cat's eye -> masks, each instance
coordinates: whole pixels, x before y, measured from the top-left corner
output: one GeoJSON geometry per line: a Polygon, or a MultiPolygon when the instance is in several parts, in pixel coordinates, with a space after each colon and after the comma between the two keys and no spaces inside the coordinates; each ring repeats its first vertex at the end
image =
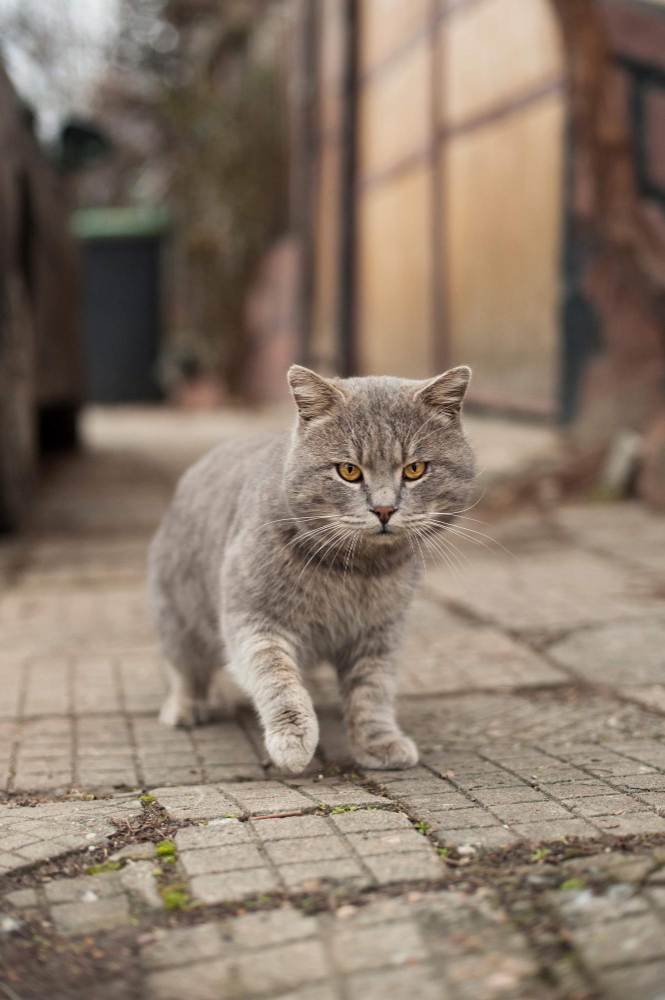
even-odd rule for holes
{"type": "Polygon", "coordinates": [[[357,465],[350,463],[341,463],[337,465],[337,470],[342,479],[348,482],[354,482],[359,481],[362,477],[362,471],[357,465]]]}
{"type": "Polygon", "coordinates": [[[428,463],[421,461],[411,463],[405,466],[403,470],[403,476],[408,480],[416,480],[421,478],[427,469],[428,463]]]}

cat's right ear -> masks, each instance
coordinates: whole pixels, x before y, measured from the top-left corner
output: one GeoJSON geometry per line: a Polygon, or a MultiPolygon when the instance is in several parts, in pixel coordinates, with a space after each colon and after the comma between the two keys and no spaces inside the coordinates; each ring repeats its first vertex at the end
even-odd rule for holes
{"type": "Polygon", "coordinates": [[[287,376],[290,388],[296,404],[300,418],[304,423],[328,414],[345,399],[342,393],[333,382],[300,365],[292,365],[289,370],[287,376]]]}

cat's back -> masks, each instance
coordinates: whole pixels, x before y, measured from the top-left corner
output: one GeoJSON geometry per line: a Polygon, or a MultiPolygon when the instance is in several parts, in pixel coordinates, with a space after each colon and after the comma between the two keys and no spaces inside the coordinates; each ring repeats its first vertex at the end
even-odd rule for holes
{"type": "Polygon", "coordinates": [[[283,434],[262,434],[218,445],[201,458],[184,473],[177,485],[174,496],[151,546],[149,561],[151,582],[158,585],[195,576],[213,586],[217,576],[227,538],[237,531],[240,522],[254,505],[261,502],[261,494],[273,467],[281,468],[282,456],[288,445],[288,436],[283,434]]]}

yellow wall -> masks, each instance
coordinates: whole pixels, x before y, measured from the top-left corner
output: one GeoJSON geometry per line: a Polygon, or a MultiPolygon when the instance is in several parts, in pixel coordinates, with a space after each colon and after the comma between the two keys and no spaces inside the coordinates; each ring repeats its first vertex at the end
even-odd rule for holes
{"type": "MultiPolygon", "coordinates": [[[[555,409],[558,342],[557,315],[565,101],[562,83],[563,59],[557,23],[548,0],[471,0],[450,6],[426,0],[359,0],[359,55],[357,177],[356,359],[361,373],[390,373],[415,377],[432,375],[444,363],[470,363],[475,369],[473,396],[480,401],[541,411],[555,409]]],[[[320,41],[327,65],[321,101],[326,113],[320,172],[315,339],[322,354],[334,355],[334,311],[338,286],[334,260],[339,193],[336,188],[339,150],[328,136],[335,131],[332,88],[340,82],[331,67],[340,56],[331,19],[333,10],[341,17],[342,0],[323,0],[322,29],[333,33],[320,41]]]]}

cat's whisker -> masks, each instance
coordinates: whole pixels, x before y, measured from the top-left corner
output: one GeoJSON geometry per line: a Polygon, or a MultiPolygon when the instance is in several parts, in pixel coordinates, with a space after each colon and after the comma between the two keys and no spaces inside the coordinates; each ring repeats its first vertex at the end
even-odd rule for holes
{"type": "MultiPolygon", "coordinates": [[[[332,540],[326,537],[322,543],[314,550],[305,564],[296,582],[296,590],[307,568],[318,553],[323,551],[329,544],[331,545],[335,543],[339,536],[340,529],[338,525],[330,526],[337,529],[337,533],[333,536],[332,540]]],[[[315,569],[315,573],[318,568],[325,552],[324,552],[320,558],[315,569]]]]}
{"type": "Polygon", "coordinates": [[[346,579],[349,562],[352,557],[355,546],[360,533],[356,531],[352,536],[349,545],[349,547],[346,553],[344,565],[343,580],[343,592],[345,589],[346,579]]]}
{"type": "MultiPolygon", "coordinates": [[[[487,526],[492,526],[491,522],[487,522],[479,519],[470,517],[466,515],[456,515],[456,520],[465,520],[472,521],[475,523],[480,523],[487,526]]],[[[452,514],[452,512],[443,512],[429,511],[428,514],[430,516],[446,516],[452,514]]]]}
{"type": "Polygon", "coordinates": [[[326,581],[328,580],[332,567],[339,553],[343,548],[347,541],[351,537],[349,531],[345,531],[340,543],[334,551],[328,565],[328,571],[326,575],[326,581]]]}
{"type": "Polygon", "coordinates": [[[446,546],[451,553],[451,557],[454,552],[459,560],[463,560],[470,569],[473,570],[473,565],[469,557],[458,548],[450,539],[443,537],[437,537],[437,542],[446,546]]]}
{"type": "Polygon", "coordinates": [[[466,480],[466,482],[470,482],[480,477],[486,470],[489,463],[489,459],[480,471],[473,476],[466,480]]]}
{"type": "Polygon", "coordinates": [[[339,526],[336,524],[325,526],[327,530],[320,532],[320,537],[313,538],[313,544],[318,546],[310,554],[310,555],[307,561],[303,567],[301,573],[296,582],[296,587],[299,582],[308,565],[320,550],[328,543],[331,535],[336,535],[339,530],[339,526]]]}
{"type": "Polygon", "coordinates": [[[258,526],[255,530],[259,530],[272,524],[283,522],[295,522],[319,519],[328,519],[336,517],[337,515],[332,514],[330,515],[315,515],[299,517],[292,517],[276,519],[266,522],[258,526]]]}
{"type": "MultiPolygon", "coordinates": [[[[444,531],[450,531],[455,533],[455,529],[449,525],[442,522],[430,519],[428,519],[420,523],[428,527],[440,529],[444,531]]],[[[476,544],[481,545],[480,541],[469,536],[467,540],[476,544]]]]}
{"type": "Polygon", "coordinates": [[[450,530],[454,533],[464,533],[463,537],[467,537],[469,541],[476,541],[480,544],[489,549],[489,551],[494,551],[485,543],[470,536],[474,535],[481,536],[500,548],[513,558],[517,558],[514,553],[501,543],[487,534],[463,525],[456,525],[452,526],[446,525],[446,530],[450,530]]]}
{"type": "Polygon", "coordinates": [[[424,572],[426,573],[427,567],[422,548],[420,544],[420,539],[421,537],[418,531],[414,531],[414,535],[421,559],[423,567],[424,572]]]}
{"type": "Polygon", "coordinates": [[[276,556],[279,555],[290,547],[299,542],[303,542],[313,537],[327,533],[337,527],[336,523],[317,527],[301,534],[297,534],[295,537],[285,544],[277,551],[276,556]]]}
{"type": "Polygon", "coordinates": [[[464,581],[465,567],[460,557],[459,550],[447,540],[440,537],[427,536],[429,544],[438,551],[445,551],[453,564],[454,562],[464,581]]]}
{"type": "MultiPolygon", "coordinates": [[[[459,549],[454,544],[450,539],[446,539],[443,533],[437,531],[429,533],[426,531],[427,536],[441,542],[445,541],[455,549],[459,554],[463,558],[471,565],[470,561],[467,555],[459,549]]],[[[431,521],[426,523],[431,527],[441,527],[440,522],[433,522],[431,521]]],[[[470,538],[466,539],[476,544],[482,544],[478,540],[470,538]]],[[[453,529],[447,527],[443,530],[446,532],[450,530],[455,533],[453,529]]],[[[467,536],[459,536],[463,538],[467,536]]]]}
{"type": "Polygon", "coordinates": [[[317,527],[309,530],[303,533],[295,534],[297,535],[282,547],[287,548],[299,542],[302,542],[312,537],[323,533],[338,526],[336,521],[335,523],[317,527]]]}
{"type": "MultiPolygon", "coordinates": [[[[407,530],[406,534],[407,540],[409,545],[416,570],[417,570],[417,563],[415,551],[411,538],[411,532],[407,530]]],[[[426,584],[427,587],[427,581],[426,584]]]]}
{"type": "MultiPolygon", "coordinates": [[[[471,528],[465,525],[461,525],[456,523],[452,525],[429,518],[426,523],[441,528],[445,532],[449,532],[474,544],[482,546],[495,555],[499,554],[481,539],[486,539],[493,544],[502,549],[513,558],[516,558],[515,554],[491,536],[487,534],[471,528]]],[[[486,524],[487,522],[478,521],[478,523],[486,524]]]]}
{"type": "Polygon", "coordinates": [[[445,550],[441,550],[434,546],[434,539],[416,531],[416,538],[421,537],[426,547],[436,560],[437,555],[442,558],[445,563],[448,567],[456,583],[459,585],[459,581],[457,577],[457,573],[454,565],[445,550]]]}
{"type": "MultiPolygon", "coordinates": [[[[334,548],[333,556],[333,560],[340,546],[340,536],[341,538],[341,544],[343,544],[347,536],[346,532],[342,530],[341,537],[339,534],[333,537],[333,538],[324,550],[319,557],[317,564],[314,570],[313,577],[315,576],[323,561],[334,548]]],[[[330,564],[328,568],[328,574],[330,571],[330,564]]],[[[326,580],[328,575],[326,574],[326,580]]]]}

